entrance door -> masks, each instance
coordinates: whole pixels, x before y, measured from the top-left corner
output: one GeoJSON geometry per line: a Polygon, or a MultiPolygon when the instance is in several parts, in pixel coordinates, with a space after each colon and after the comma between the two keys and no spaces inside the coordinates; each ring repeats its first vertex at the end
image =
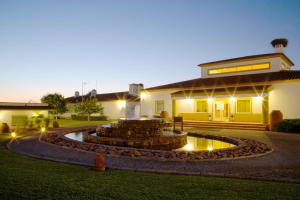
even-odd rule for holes
{"type": "Polygon", "coordinates": [[[218,102],[214,102],[214,120],[217,121],[222,121],[223,119],[223,113],[224,107],[224,103],[220,101],[216,101],[218,102]]]}
{"type": "Polygon", "coordinates": [[[215,121],[224,121],[228,119],[228,115],[229,107],[228,102],[219,101],[215,101],[217,102],[214,102],[214,106],[213,110],[214,114],[213,119],[215,121]]]}

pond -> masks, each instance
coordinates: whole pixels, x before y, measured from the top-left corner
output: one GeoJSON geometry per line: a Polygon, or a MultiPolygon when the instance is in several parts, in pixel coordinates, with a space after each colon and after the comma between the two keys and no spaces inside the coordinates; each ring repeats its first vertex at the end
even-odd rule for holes
{"type": "MultiPolygon", "coordinates": [[[[187,144],[184,146],[178,149],[173,149],[176,151],[202,151],[206,150],[210,151],[219,149],[228,148],[234,147],[236,145],[227,142],[219,141],[221,140],[210,139],[202,137],[191,136],[187,136],[187,144]]],[[[67,138],[78,141],[83,142],[83,134],[80,132],[76,133],[70,133],[65,135],[67,138]]],[[[90,134],[96,136],[96,133],[95,133],[90,134]]]]}

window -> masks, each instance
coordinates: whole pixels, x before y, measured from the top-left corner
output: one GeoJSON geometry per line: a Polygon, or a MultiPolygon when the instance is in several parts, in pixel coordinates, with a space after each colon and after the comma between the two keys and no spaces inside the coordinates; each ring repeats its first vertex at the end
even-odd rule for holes
{"type": "Polygon", "coordinates": [[[237,113],[247,113],[251,112],[251,100],[237,100],[237,113]]]}
{"type": "Polygon", "coordinates": [[[256,64],[248,65],[238,66],[222,68],[212,69],[208,70],[208,74],[211,75],[217,74],[230,73],[234,73],[248,71],[258,70],[269,69],[270,67],[270,63],[259,63],[261,64],[256,64]]]}
{"type": "Polygon", "coordinates": [[[159,114],[163,111],[164,111],[164,101],[162,100],[158,100],[156,101],[155,102],[155,111],[158,115],[159,114]]]}
{"type": "Polygon", "coordinates": [[[208,105],[206,100],[197,100],[196,103],[196,112],[208,112],[208,105]]]}

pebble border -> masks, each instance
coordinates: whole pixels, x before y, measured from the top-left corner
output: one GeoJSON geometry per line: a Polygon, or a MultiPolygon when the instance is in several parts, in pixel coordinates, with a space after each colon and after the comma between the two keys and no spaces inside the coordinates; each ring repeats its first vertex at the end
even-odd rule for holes
{"type": "Polygon", "coordinates": [[[210,139],[214,139],[222,141],[231,143],[237,146],[234,147],[210,151],[174,151],[160,150],[140,149],[128,147],[123,147],[103,145],[99,144],[75,141],[65,137],[66,134],[73,132],[81,132],[90,131],[93,129],[87,128],[73,128],[75,129],[61,130],[62,131],[49,132],[40,139],[45,142],[65,147],[70,148],[86,151],[97,153],[109,156],[122,156],[134,158],[161,160],[164,161],[175,161],[192,162],[212,160],[233,159],[244,157],[251,157],[268,153],[272,152],[272,148],[261,142],[254,140],[246,139],[242,138],[240,139],[236,139],[220,136],[196,133],[187,133],[190,135],[200,137],[204,137],[210,139]]]}

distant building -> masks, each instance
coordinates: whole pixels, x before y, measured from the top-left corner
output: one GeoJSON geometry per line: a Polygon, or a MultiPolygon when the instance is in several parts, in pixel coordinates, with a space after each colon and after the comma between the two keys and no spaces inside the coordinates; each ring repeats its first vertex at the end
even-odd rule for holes
{"type": "Polygon", "coordinates": [[[0,102],[0,122],[5,123],[7,123],[10,127],[14,127],[21,123],[22,124],[32,117],[43,115],[44,117],[48,117],[48,111],[52,109],[48,104],[34,103],[18,103],[4,102],[0,102]]]}
{"type": "MultiPolygon", "coordinates": [[[[74,105],[79,102],[86,98],[94,97],[97,99],[97,103],[102,105],[104,109],[104,115],[110,119],[117,119],[126,117],[129,118],[135,118],[140,116],[140,95],[139,91],[143,88],[143,84],[130,84],[128,92],[105,93],[101,94],[97,94],[97,90],[93,90],[86,95],[80,96],[78,92],[75,92],[75,96],[66,98],[67,105],[69,112],[63,115],[66,116],[70,116],[75,113],[74,110],[74,105]]],[[[93,115],[96,116],[100,114],[93,115]]]]}

